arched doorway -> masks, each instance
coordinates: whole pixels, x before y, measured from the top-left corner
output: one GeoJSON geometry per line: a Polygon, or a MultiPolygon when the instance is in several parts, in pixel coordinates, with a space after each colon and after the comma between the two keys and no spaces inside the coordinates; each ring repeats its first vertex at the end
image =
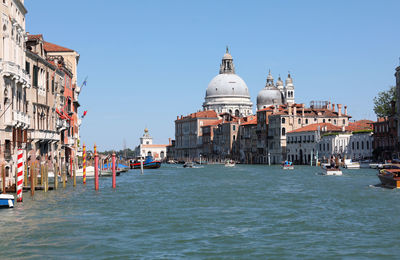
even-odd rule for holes
{"type": "Polygon", "coordinates": [[[301,148],[299,151],[299,163],[300,165],[303,164],[303,152],[301,148]]]}

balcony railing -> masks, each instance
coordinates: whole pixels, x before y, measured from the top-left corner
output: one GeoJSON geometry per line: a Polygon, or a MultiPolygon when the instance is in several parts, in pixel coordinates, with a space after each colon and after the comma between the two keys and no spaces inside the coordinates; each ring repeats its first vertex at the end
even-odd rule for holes
{"type": "Polygon", "coordinates": [[[53,131],[45,130],[34,130],[31,134],[31,139],[36,140],[52,141],[56,141],[60,140],[60,135],[57,133],[53,131]]]}
{"type": "Polygon", "coordinates": [[[11,77],[18,82],[22,83],[24,87],[30,87],[30,75],[23,69],[18,65],[13,62],[7,61],[1,61],[0,64],[0,70],[5,76],[9,76],[11,77]]]}
{"type": "Polygon", "coordinates": [[[28,128],[30,125],[30,116],[23,112],[13,110],[11,114],[5,115],[5,125],[9,126],[16,127],[28,128]]]}

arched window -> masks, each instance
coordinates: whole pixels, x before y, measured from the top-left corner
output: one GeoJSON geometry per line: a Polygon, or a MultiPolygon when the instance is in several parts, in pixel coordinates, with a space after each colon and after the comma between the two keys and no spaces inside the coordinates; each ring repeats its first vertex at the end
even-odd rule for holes
{"type": "Polygon", "coordinates": [[[147,154],[148,156],[152,156],[152,154],[150,150],[147,154]]]}
{"type": "Polygon", "coordinates": [[[301,119],[299,117],[298,122],[298,124],[301,124],[301,119]]]}
{"type": "Polygon", "coordinates": [[[165,156],[165,155],[164,151],[161,151],[160,156],[162,160],[165,156]]]}
{"type": "Polygon", "coordinates": [[[230,108],[229,113],[230,114],[232,114],[232,110],[230,108]]]}
{"type": "Polygon", "coordinates": [[[282,118],[282,124],[286,123],[285,122],[285,118],[282,118]]]}
{"type": "Polygon", "coordinates": [[[282,136],[285,136],[286,132],[285,127],[283,127],[282,130],[282,136]]]}
{"type": "Polygon", "coordinates": [[[235,116],[237,116],[237,118],[240,114],[238,109],[236,109],[235,112],[235,116]]]}

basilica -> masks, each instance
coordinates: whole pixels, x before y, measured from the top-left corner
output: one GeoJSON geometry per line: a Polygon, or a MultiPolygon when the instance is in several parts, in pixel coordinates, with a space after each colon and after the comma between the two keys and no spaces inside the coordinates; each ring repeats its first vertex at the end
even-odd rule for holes
{"type": "MultiPolygon", "coordinates": [[[[219,114],[226,113],[239,117],[245,117],[253,114],[253,104],[251,101],[248,88],[244,80],[235,73],[235,68],[231,54],[229,52],[228,48],[226,48],[226,52],[223,57],[220,67],[219,74],[212,79],[208,85],[205,98],[203,105],[203,110],[213,110],[219,114]]],[[[294,104],[294,87],[290,72],[284,84],[280,76],[275,84],[271,73],[269,72],[265,87],[258,93],[257,100],[257,110],[263,109],[273,105],[294,104]]]]}

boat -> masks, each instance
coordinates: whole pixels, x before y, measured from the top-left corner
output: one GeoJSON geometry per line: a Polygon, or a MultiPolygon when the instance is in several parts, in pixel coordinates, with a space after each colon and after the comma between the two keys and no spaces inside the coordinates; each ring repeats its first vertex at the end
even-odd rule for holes
{"type": "Polygon", "coordinates": [[[185,162],[183,166],[185,168],[193,168],[194,164],[193,162],[185,162]]]}
{"type": "Polygon", "coordinates": [[[13,208],[14,206],[14,196],[10,194],[0,194],[0,208],[13,208]]]}
{"type": "Polygon", "coordinates": [[[227,160],[225,163],[225,167],[234,167],[236,163],[234,162],[236,161],[231,160],[227,160]]]}
{"type": "Polygon", "coordinates": [[[344,163],[344,167],[347,169],[360,169],[361,167],[359,162],[354,162],[350,159],[345,159],[344,163]]]}
{"type": "Polygon", "coordinates": [[[382,184],[382,186],[389,188],[400,188],[400,169],[381,169],[377,175],[380,180],[382,184]]]}
{"type": "Polygon", "coordinates": [[[326,175],[334,175],[338,176],[342,175],[342,171],[337,167],[333,167],[327,164],[323,164],[321,167],[323,171],[323,174],[326,175]]]}
{"type": "MultiPolygon", "coordinates": [[[[158,161],[154,160],[152,156],[146,156],[146,157],[143,163],[143,168],[146,169],[153,169],[160,168],[161,166],[161,161],[158,161]]],[[[141,158],[139,158],[131,162],[130,165],[131,170],[132,169],[141,169],[141,158]]]]}
{"type": "MultiPolygon", "coordinates": [[[[86,177],[89,178],[94,178],[94,174],[95,170],[94,166],[87,166],[86,169],[86,177]]],[[[76,170],[76,176],[79,177],[83,177],[83,168],[80,168],[76,170]]]]}
{"type": "Polygon", "coordinates": [[[293,170],[294,168],[294,167],[293,163],[289,161],[285,161],[282,167],[284,170],[293,170]]]}

